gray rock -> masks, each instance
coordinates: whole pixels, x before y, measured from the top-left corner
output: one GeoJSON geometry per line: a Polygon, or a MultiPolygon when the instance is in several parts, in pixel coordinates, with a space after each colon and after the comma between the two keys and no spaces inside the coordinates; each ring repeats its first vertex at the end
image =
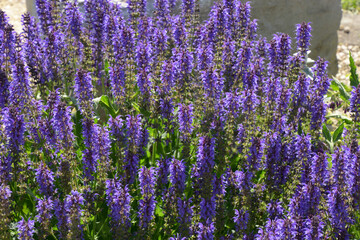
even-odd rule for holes
{"type": "Polygon", "coordinates": [[[259,19],[259,33],[270,38],[274,32],[284,32],[294,36],[295,34],[295,24],[300,23],[304,21],[312,23],[312,30],[311,52],[310,57],[314,59],[318,56],[321,56],[330,62],[329,71],[330,74],[336,75],[338,69],[336,55],[338,40],[337,31],[340,25],[342,14],[340,1],[336,0],[259,0],[252,0],[252,17],[259,19]]]}
{"type": "MultiPolygon", "coordinates": [[[[258,19],[258,23],[259,29],[258,33],[270,39],[274,33],[281,32],[286,33],[295,38],[295,25],[304,21],[312,23],[312,30],[311,51],[310,58],[315,60],[319,55],[329,61],[329,75],[336,75],[338,68],[338,64],[336,56],[338,41],[337,31],[339,28],[342,15],[341,4],[339,0],[255,0],[251,1],[252,10],[251,12],[252,18],[258,19]]],[[[201,0],[200,6],[201,16],[203,19],[209,13],[213,0],[201,0]]],[[[293,46],[296,46],[294,41],[293,46]]]]}

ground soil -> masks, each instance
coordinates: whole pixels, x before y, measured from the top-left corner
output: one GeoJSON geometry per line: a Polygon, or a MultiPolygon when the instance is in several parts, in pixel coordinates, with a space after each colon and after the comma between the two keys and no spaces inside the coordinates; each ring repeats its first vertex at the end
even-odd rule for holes
{"type": "Polygon", "coordinates": [[[358,73],[360,73],[359,68],[360,70],[360,14],[353,13],[344,11],[340,27],[338,31],[339,42],[338,47],[337,56],[339,63],[339,71],[336,77],[343,82],[349,84],[349,53],[350,51],[355,62],[358,67],[358,73]]]}

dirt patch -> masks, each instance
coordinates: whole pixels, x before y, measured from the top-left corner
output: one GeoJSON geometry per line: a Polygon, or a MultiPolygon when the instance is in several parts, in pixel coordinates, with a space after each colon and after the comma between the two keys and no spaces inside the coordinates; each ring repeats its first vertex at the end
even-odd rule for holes
{"type": "Polygon", "coordinates": [[[350,70],[349,65],[349,53],[350,51],[354,59],[355,63],[358,67],[358,73],[360,73],[359,68],[360,70],[360,24],[359,26],[360,20],[360,14],[351,13],[344,10],[343,15],[341,22],[340,28],[338,31],[339,43],[338,45],[337,56],[339,63],[339,71],[336,77],[342,82],[349,84],[349,74],[350,70]]]}

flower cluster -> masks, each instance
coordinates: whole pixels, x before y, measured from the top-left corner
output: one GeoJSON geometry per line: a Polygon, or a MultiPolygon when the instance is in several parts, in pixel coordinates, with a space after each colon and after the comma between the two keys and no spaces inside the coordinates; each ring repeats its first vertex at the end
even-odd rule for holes
{"type": "Polygon", "coordinates": [[[296,25],[296,39],[280,32],[267,39],[257,34],[257,21],[251,19],[251,3],[238,0],[224,0],[213,5],[208,18],[200,22],[198,1],[154,0],[154,14],[148,14],[150,8],[145,0],[128,0],[126,9],[118,1],[104,0],[66,1],[36,0],[37,18],[24,13],[22,20],[23,30],[18,35],[12,28],[5,13],[0,12],[0,231],[4,240],[16,236],[20,239],[299,239],[359,239],[360,159],[358,137],[360,114],[360,89],[352,75],[352,95],[344,95],[351,113],[333,134],[324,125],[327,118],[330,80],[327,74],[327,60],[318,57],[310,68],[307,55],[310,49],[311,25],[306,22],[296,25]]]}

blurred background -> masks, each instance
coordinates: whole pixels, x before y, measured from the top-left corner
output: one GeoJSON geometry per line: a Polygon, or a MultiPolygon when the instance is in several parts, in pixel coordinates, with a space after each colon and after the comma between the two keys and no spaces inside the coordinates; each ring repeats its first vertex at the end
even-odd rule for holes
{"type": "MultiPolygon", "coordinates": [[[[331,66],[330,73],[334,75],[344,83],[348,83],[349,67],[349,62],[348,58],[350,50],[359,71],[360,65],[360,0],[341,0],[341,7],[342,9],[340,14],[333,14],[329,8],[332,4],[332,0],[316,0],[319,10],[314,10],[313,6],[307,9],[302,9],[297,18],[301,19],[303,13],[304,21],[311,21],[313,24],[313,34],[315,39],[313,41],[314,48],[322,48],[318,52],[314,49],[317,55],[321,55],[321,51],[326,53],[331,52],[332,55],[324,56],[328,60],[335,66],[331,66]],[[333,29],[335,24],[336,29],[332,30],[335,35],[335,44],[329,42],[329,38],[326,33],[320,32],[330,27],[322,25],[332,21],[336,22],[331,26],[333,29]],[[327,40],[317,39],[320,37],[315,34],[322,34],[327,40]],[[318,14],[322,12],[327,13],[323,17],[318,14]],[[330,51],[322,46],[327,46],[331,48],[330,51]],[[320,18],[323,18],[323,22],[321,22],[320,18]]],[[[289,9],[298,9],[297,4],[304,6],[305,0],[286,0],[281,6],[277,6],[283,1],[265,0],[267,1],[257,0],[252,1],[254,19],[255,18],[259,19],[259,27],[262,34],[269,37],[266,30],[271,31],[271,33],[280,32],[286,32],[293,35],[294,32],[290,32],[285,27],[285,23],[289,24],[286,18],[281,23],[276,23],[266,18],[266,12],[275,18],[279,19],[279,16],[284,17],[283,14],[289,12],[289,9]]],[[[29,9],[30,12],[36,12],[33,4],[36,0],[0,0],[0,7],[10,18],[10,20],[17,32],[21,32],[21,15],[29,9]]],[[[213,0],[201,0],[205,3],[200,7],[206,8],[211,6],[213,0]]],[[[293,10],[289,13],[292,17],[295,11],[300,10],[293,10]]],[[[289,25],[295,29],[294,23],[289,25]]],[[[338,3],[340,0],[334,0],[338,3]]],[[[294,21],[300,21],[297,19],[294,21]]],[[[311,0],[310,2],[315,3],[311,0]]]]}

